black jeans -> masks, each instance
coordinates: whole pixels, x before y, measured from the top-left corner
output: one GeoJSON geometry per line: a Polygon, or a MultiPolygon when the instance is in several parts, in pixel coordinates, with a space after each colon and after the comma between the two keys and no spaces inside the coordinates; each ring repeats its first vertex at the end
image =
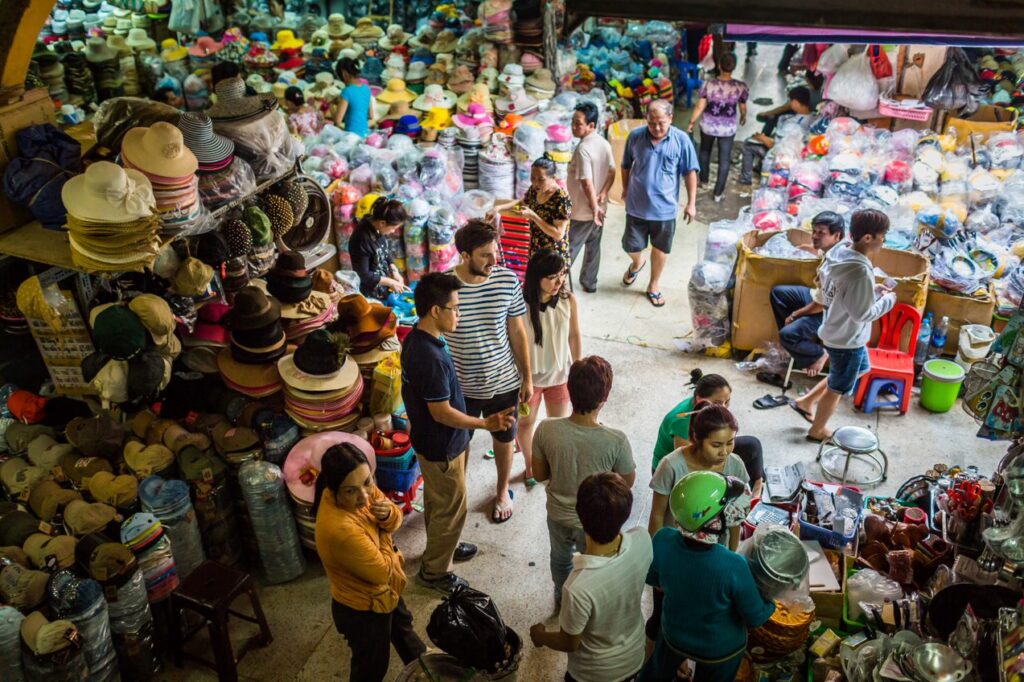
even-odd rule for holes
{"type": "Polygon", "coordinates": [[[792,357],[795,369],[804,369],[822,357],[825,351],[818,338],[818,331],[823,319],[823,314],[807,315],[798,318],[789,324],[784,324],[787,317],[812,302],[810,288],[798,285],[780,285],[772,288],[770,295],[770,302],[779,332],[780,343],[792,357]]]}
{"type": "Polygon", "coordinates": [[[700,181],[706,183],[710,176],[710,160],[712,147],[717,141],[718,155],[718,164],[717,177],[714,189],[714,196],[720,196],[724,193],[731,163],[731,152],[735,136],[719,137],[708,135],[702,131],[700,141],[699,157],[700,169],[700,181]]]}
{"type": "Polygon", "coordinates": [[[393,644],[402,661],[408,664],[427,651],[425,645],[413,630],[413,617],[400,597],[397,607],[390,614],[356,610],[335,601],[332,602],[332,615],[338,632],[345,637],[352,652],[349,682],[383,682],[388,671],[391,645],[393,644]]]}

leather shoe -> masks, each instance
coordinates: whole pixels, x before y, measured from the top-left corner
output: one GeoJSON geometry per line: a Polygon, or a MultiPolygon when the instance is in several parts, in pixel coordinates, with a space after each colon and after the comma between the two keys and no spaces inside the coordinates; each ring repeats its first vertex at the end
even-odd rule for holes
{"type": "Polygon", "coordinates": [[[465,562],[475,557],[478,552],[478,547],[475,545],[470,543],[460,542],[457,546],[452,559],[456,562],[465,562]]]}

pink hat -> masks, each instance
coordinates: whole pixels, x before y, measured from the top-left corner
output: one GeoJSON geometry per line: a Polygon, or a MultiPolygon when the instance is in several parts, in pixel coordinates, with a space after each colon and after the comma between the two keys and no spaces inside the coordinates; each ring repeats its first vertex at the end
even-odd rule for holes
{"type": "Polygon", "coordinates": [[[546,131],[549,141],[560,143],[569,142],[572,140],[573,136],[570,128],[564,125],[558,124],[554,124],[547,127],[546,131]]]}
{"type": "Polygon", "coordinates": [[[189,347],[200,346],[227,347],[230,337],[228,330],[223,326],[213,323],[201,321],[197,321],[192,332],[183,334],[182,344],[189,347]]]}
{"type": "Polygon", "coordinates": [[[193,46],[189,48],[189,54],[198,57],[204,57],[213,55],[220,51],[223,47],[222,43],[215,41],[212,37],[206,36],[201,36],[193,46]]]}
{"type": "Polygon", "coordinates": [[[494,119],[488,114],[486,109],[483,105],[473,102],[468,105],[466,113],[460,113],[455,116],[455,124],[459,127],[494,126],[494,119]]]}
{"type": "Polygon", "coordinates": [[[314,500],[316,478],[319,473],[321,461],[325,452],[332,446],[343,443],[352,443],[366,455],[372,473],[375,469],[376,460],[373,447],[363,438],[346,432],[331,431],[317,434],[304,438],[292,447],[283,465],[283,475],[290,494],[298,501],[311,506],[314,500]]]}

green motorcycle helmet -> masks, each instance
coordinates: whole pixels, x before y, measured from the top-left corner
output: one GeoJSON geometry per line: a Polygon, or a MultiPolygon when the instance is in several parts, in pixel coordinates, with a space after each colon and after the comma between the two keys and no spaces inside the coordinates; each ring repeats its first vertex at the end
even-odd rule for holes
{"type": "Polygon", "coordinates": [[[674,486],[670,498],[670,509],[679,526],[684,530],[694,533],[704,530],[719,533],[724,530],[724,524],[720,524],[721,528],[708,528],[721,518],[728,502],[738,497],[743,493],[745,486],[741,480],[711,471],[698,471],[689,473],[674,486]]]}

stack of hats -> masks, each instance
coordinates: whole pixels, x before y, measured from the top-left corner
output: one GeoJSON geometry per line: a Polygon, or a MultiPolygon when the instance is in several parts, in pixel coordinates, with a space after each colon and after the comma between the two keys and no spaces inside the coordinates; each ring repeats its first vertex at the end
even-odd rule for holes
{"type": "Polygon", "coordinates": [[[412,103],[412,107],[421,111],[428,112],[437,108],[449,111],[454,108],[457,98],[453,93],[446,91],[441,85],[434,84],[426,86],[422,94],[416,98],[412,103]]]}
{"type": "Polygon", "coordinates": [[[513,27],[514,33],[514,42],[521,47],[539,49],[543,44],[543,21],[541,0],[514,0],[514,11],[515,19],[513,27]]]}
{"type": "Polygon", "coordinates": [[[96,351],[82,360],[83,377],[105,401],[113,403],[154,401],[171,379],[171,362],[180,350],[180,344],[171,333],[163,346],[151,345],[148,339],[152,336],[141,316],[127,304],[103,304],[90,311],[89,321],[96,351]]]}
{"type": "Polygon", "coordinates": [[[191,68],[193,72],[211,68],[222,59],[218,56],[224,45],[209,36],[202,36],[197,39],[195,44],[188,49],[191,68]]]}
{"type": "Polygon", "coordinates": [[[213,210],[240,197],[254,192],[256,187],[254,174],[246,162],[234,155],[235,146],[233,141],[214,132],[212,122],[206,113],[189,113],[181,114],[177,124],[182,133],[184,143],[197,159],[198,190],[201,201],[208,209],[213,210]]]}
{"type": "Polygon", "coordinates": [[[372,19],[368,17],[362,17],[357,22],[355,28],[352,32],[351,36],[354,41],[364,47],[364,48],[375,44],[378,40],[384,36],[384,30],[374,24],[372,19]]]}
{"type": "Polygon", "coordinates": [[[86,172],[67,181],[62,189],[61,196],[68,213],[67,217],[72,259],[76,266],[91,272],[110,272],[141,271],[153,264],[159,247],[158,237],[159,219],[154,215],[155,199],[149,179],[138,171],[124,169],[112,163],[103,161],[90,165],[86,172]]]}
{"type": "Polygon", "coordinates": [[[556,84],[553,79],[551,71],[545,68],[538,68],[531,73],[526,79],[525,86],[525,90],[527,94],[539,100],[549,100],[554,97],[556,89],[556,84]]]}
{"type": "Polygon", "coordinates": [[[512,27],[511,0],[485,0],[479,7],[478,14],[483,23],[486,37],[489,42],[497,44],[510,44],[513,38],[512,27]]]}
{"type": "Polygon", "coordinates": [[[201,537],[195,512],[191,502],[189,485],[185,481],[178,479],[166,480],[159,476],[150,476],[139,483],[139,496],[143,511],[151,513],[158,518],[168,535],[179,576],[183,580],[205,560],[201,537]]]}
{"type": "Polygon", "coordinates": [[[476,83],[470,91],[462,95],[458,98],[457,105],[458,110],[462,112],[466,112],[471,104],[476,104],[481,105],[488,114],[493,112],[494,108],[489,87],[485,84],[481,83],[476,83]]]}
{"type": "Polygon", "coordinates": [[[398,53],[390,53],[385,61],[385,70],[383,76],[386,80],[395,79],[404,80],[406,73],[406,65],[404,57],[398,53]]]}
{"type": "Polygon", "coordinates": [[[327,26],[327,34],[331,41],[330,56],[332,59],[337,57],[340,50],[352,47],[353,42],[350,37],[356,27],[347,24],[345,16],[336,13],[329,16],[327,26]]]}
{"type": "Polygon", "coordinates": [[[268,296],[258,287],[248,286],[238,292],[227,320],[230,327],[230,347],[221,350],[217,357],[217,363],[222,379],[229,388],[245,395],[257,398],[269,396],[281,390],[281,380],[275,362],[287,352],[286,338],[281,322],[281,305],[275,298],[268,296]]]}
{"type": "Polygon", "coordinates": [[[344,352],[329,332],[323,329],[312,332],[295,353],[283,357],[278,363],[278,369],[285,386],[285,410],[305,431],[347,430],[354,426],[361,414],[358,408],[364,391],[363,379],[355,362],[347,356],[341,357],[344,352]]]}
{"type": "Polygon", "coordinates": [[[501,94],[506,95],[513,89],[522,89],[525,85],[525,77],[523,67],[519,64],[510,63],[505,65],[504,69],[498,77],[499,91],[501,94]]]}
{"type": "Polygon", "coordinates": [[[524,51],[520,59],[520,64],[522,67],[525,74],[531,74],[543,67],[544,63],[543,59],[538,53],[531,51],[524,51]]]}
{"type": "Polygon", "coordinates": [[[517,114],[523,116],[533,113],[538,110],[538,103],[536,99],[527,94],[524,88],[520,87],[510,87],[507,96],[501,97],[497,97],[496,103],[497,112],[503,116],[509,114],[517,114]]]}
{"type": "Polygon", "coordinates": [[[149,602],[156,603],[168,597],[178,586],[180,582],[175,561],[170,549],[170,544],[163,527],[157,517],[149,513],[137,513],[125,520],[120,529],[120,541],[133,552],[143,573],[149,602]]]}
{"type": "Polygon", "coordinates": [[[247,71],[259,73],[265,77],[273,77],[273,69],[278,63],[278,57],[271,49],[266,35],[262,33],[252,33],[250,37],[250,46],[243,60],[247,71]]]}
{"type": "Polygon", "coordinates": [[[214,301],[201,306],[197,312],[197,318],[191,330],[183,334],[183,344],[186,349],[181,359],[190,370],[208,374],[218,374],[216,359],[217,354],[229,345],[230,335],[224,323],[230,311],[230,306],[224,303],[214,301]]]}
{"type": "Polygon", "coordinates": [[[248,273],[251,278],[263,277],[275,264],[278,254],[274,240],[273,225],[271,220],[258,206],[249,206],[242,212],[242,219],[249,229],[252,239],[252,246],[247,259],[248,273]]]}
{"type": "Polygon", "coordinates": [[[146,54],[156,54],[157,44],[147,33],[145,28],[137,27],[130,30],[126,39],[125,43],[132,49],[134,53],[139,55],[146,54]]]}
{"type": "Polygon", "coordinates": [[[124,95],[124,78],[121,72],[117,51],[108,46],[106,41],[99,37],[93,37],[88,40],[86,45],[85,56],[96,84],[97,96],[100,101],[124,95]]]}
{"type": "Polygon", "coordinates": [[[240,63],[244,60],[249,48],[249,42],[242,33],[239,28],[234,27],[226,30],[223,35],[221,42],[221,48],[217,55],[219,60],[240,63]]]}
{"type": "Polygon", "coordinates": [[[405,79],[408,88],[417,95],[424,93],[425,80],[427,76],[428,64],[422,61],[413,60],[406,71],[405,79]]]}
{"type": "Polygon", "coordinates": [[[329,294],[314,290],[312,274],[307,270],[302,255],[296,252],[285,252],[280,254],[275,264],[266,277],[265,289],[269,294],[280,302],[280,314],[284,328],[284,332],[290,342],[297,342],[313,331],[322,327],[335,319],[337,315],[337,305],[329,294]]]}
{"type": "Polygon", "coordinates": [[[157,209],[161,217],[161,233],[172,236],[187,233],[207,218],[199,197],[197,173],[198,160],[185,144],[180,130],[172,124],[165,122],[158,122],[149,127],[137,127],[127,132],[122,143],[121,155],[126,167],[137,170],[146,175],[152,185],[157,209]]]}
{"type": "Polygon", "coordinates": [[[390,307],[377,303],[372,303],[360,294],[352,294],[342,298],[338,304],[338,321],[330,328],[348,335],[352,356],[360,356],[377,348],[395,337],[398,324],[397,316],[390,307]]]}
{"type": "Polygon", "coordinates": [[[494,125],[494,120],[487,112],[483,105],[476,103],[470,103],[465,113],[456,114],[453,121],[458,129],[457,141],[463,152],[464,158],[463,173],[464,189],[476,189],[479,184],[479,153],[484,140],[491,135],[494,125]]]}
{"type": "MultiPolygon", "coordinates": [[[[51,99],[62,102],[68,100],[71,90],[65,84],[66,67],[62,64],[57,54],[46,50],[42,50],[33,56],[33,60],[39,67],[39,75],[46,85],[51,99]]],[[[92,85],[91,73],[85,66],[84,56],[78,55],[75,60],[80,63],[88,79],[88,86],[92,85]]],[[[76,72],[76,79],[81,72],[76,72]]]]}

